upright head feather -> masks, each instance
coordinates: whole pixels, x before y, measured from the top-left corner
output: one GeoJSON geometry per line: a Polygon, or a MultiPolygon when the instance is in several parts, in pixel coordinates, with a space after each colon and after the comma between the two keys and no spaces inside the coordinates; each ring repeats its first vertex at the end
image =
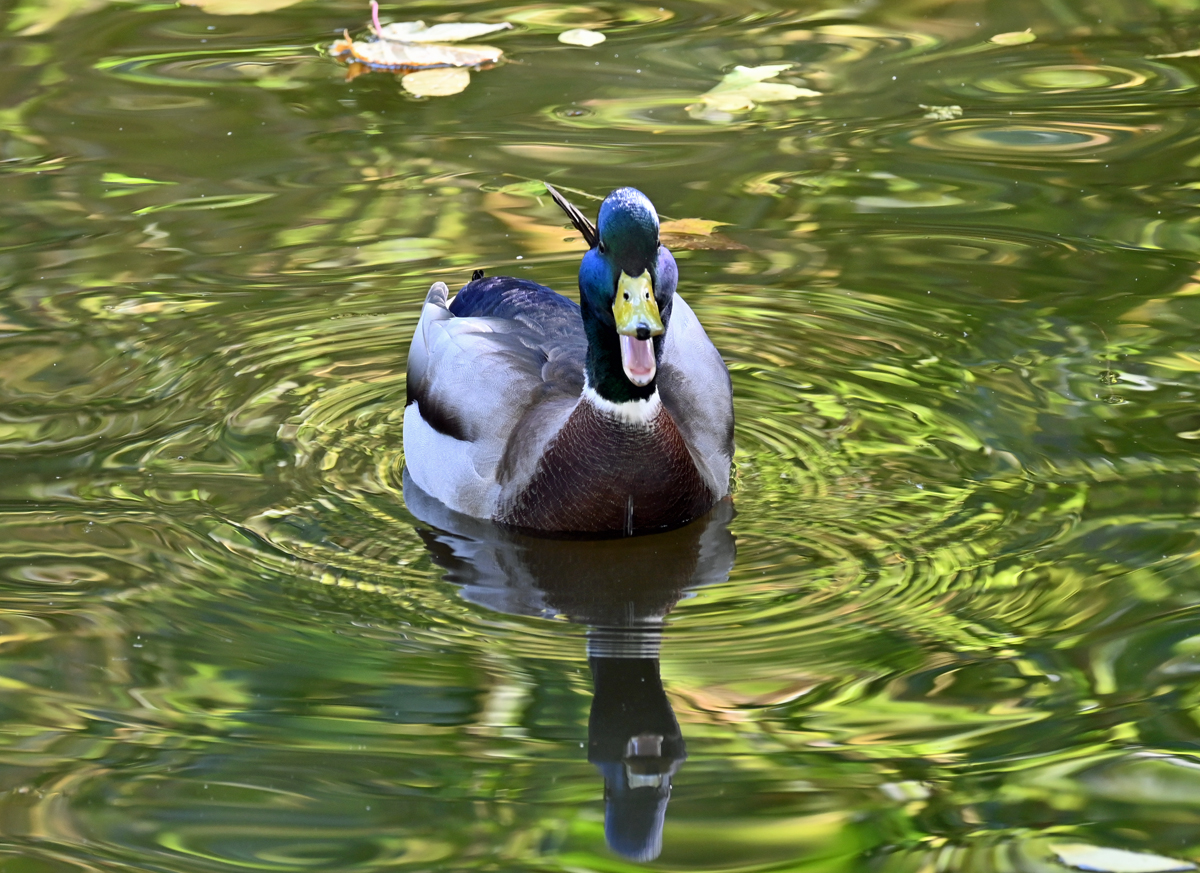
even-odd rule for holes
{"type": "Polygon", "coordinates": [[[590,248],[595,248],[598,240],[598,232],[595,225],[553,187],[548,183],[542,182],[553,200],[567,215],[574,226],[578,229],[590,248]]]}

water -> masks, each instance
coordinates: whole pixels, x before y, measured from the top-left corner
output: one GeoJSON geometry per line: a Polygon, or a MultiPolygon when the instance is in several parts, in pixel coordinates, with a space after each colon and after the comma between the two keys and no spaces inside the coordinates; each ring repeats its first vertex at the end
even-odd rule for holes
{"type": "Polygon", "coordinates": [[[89,870],[633,870],[648,865],[668,870],[1047,871],[1090,862],[1087,845],[1200,861],[1200,536],[1200,440],[1198,59],[1161,57],[1200,46],[1200,21],[1188,0],[1082,0],[859,4],[691,2],[582,5],[423,2],[383,8],[384,19],[513,21],[517,29],[487,38],[509,57],[456,96],[417,101],[385,73],[346,79],[317,49],[368,21],[363,3],[317,1],[236,17],[138,0],[15,0],[3,9],[0,82],[0,870],[24,873],[89,870]],[[735,509],[664,537],[605,544],[543,543],[451,521],[402,498],[404,359],[420,301],[435,278],[459,286],[475,267],[536,279],[573,294],[580,246],[533,179],[559,184],[588,212],[615,185],[640,186],[667,218],[727,222],[710,234],[675,235],[681,287],[731,367],[738,416],[735,509]],[[823,94],[720,115],[689,109],[735,65],[792,64],[777,80],[823,94]],[[609,41],[591,50],[559,45],[556,33],[578,25],[604,29],[609,41]],[[1006,47],[987,38],[1030,28],[1037,41],[1006,47]]]}

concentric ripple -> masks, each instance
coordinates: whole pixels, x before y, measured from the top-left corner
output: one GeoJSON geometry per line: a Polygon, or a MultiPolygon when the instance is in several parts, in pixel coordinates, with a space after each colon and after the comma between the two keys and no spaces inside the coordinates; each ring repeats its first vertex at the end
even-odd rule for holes
{"type": "Polygon", "coordinates": [[[913,134],[908,138],[911,145],[960,157],[974,156],[1034,162],[1087,161],[1115,161],[1144,151],[1170,135],[1159,125],[1118,125],[1105,121],[1048,122],[1031,119],[1025,122],[1006,117],[993,119],[965,119],[913,134]]]}
{"type": "Polygon", "coordinates": [[[537,871],[1024,871],[1188,869],[1200,861],[1200,685],[1200,354],[1200,183],[1194,25],[1186,3],[912,4],[573,3],[381,4],[384,19],[510,22],[505,63],[454,95],[415,101],[386,73],[353,78],[320,53],[338,33],[366,31],[368,4],[309,2],[241,16],[204,4],[19,1],[0,43],[0,655],[0,866],[6,870],[537,871]],[[685,294],[730,366],[737,417],[733,500],[679,531],[613,542],[545,540],[447,514],[406,484],[402,438],[407,343],[432,280],[460,287],[476,269],[528,278],[574,294],[582,243],[538,184],[548,178],[588,212],[617,184],[642,188],[669,221],[685,294]],[[737,66],[767,66],[779,82],[818,92],[707,115],[687,110],[737,66]],[[590,49],[558,42],[574,26],[600,29],[608,40],[590,49]]]}
{"type": "Polygon", "coordinates": [[[245,84],[274,89],[298,88],[327,72],[326,66],[302,47],[296,46],[269,50],[251,49],[221,52],[192,51],[168,53],[130,58],[112,58],[103,60],[96,65],[97,69],[113,77],[137,84],[196,88],[209,87],[215,84],[245,84]]]}
{"type": "Polygon", "coordinates": [[[1057,105],[1094,105],[1101,102],[1148,102],[1155,97],[1182,94],[1195,90],[1197,82],[1182,69],[1165,63],[1145,60],[1132,61],[1127,65],[1103,63],[1082,63],[1070,58],[1053,59],[1041,57],[1038,63],[1021,63],[1005,64],[1002,70],[990,70],[982,76],[970,76],[970,81],[955,81],[953,77],[946,77],[943,87],[952,93],[964,97],[1036,105],[1052,101],[1057,105]]]}

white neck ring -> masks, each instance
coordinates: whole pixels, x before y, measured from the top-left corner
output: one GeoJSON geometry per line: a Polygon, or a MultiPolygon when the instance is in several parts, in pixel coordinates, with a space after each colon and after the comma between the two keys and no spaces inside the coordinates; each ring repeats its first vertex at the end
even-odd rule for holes
{"type": "Polygon", "coordinates": [[[603,398],[585,381],[582,398],[600,412],[623,423],[631,425],[648,425],[662,412],[662,403],[657,389],[647,398],[617,403],[603,398]]]}

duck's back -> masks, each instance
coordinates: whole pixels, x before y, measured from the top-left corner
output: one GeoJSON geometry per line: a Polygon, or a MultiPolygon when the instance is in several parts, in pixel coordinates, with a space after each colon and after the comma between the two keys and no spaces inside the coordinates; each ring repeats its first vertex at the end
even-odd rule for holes
{"type": "Polygon", "coordinates": [[[581,350],[586,353],[586,341],[583,336],[580,309],[576,303],[547,287],[528,280],[511,277],[481,277],[466,284],[449,304],[450,311],[457,317],[490,317],[511,319],[537,330],[552,342],[556,340],[578,343],[581,350]]]}

